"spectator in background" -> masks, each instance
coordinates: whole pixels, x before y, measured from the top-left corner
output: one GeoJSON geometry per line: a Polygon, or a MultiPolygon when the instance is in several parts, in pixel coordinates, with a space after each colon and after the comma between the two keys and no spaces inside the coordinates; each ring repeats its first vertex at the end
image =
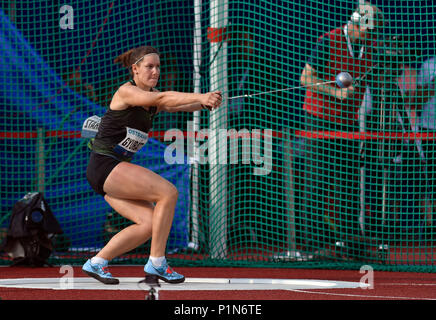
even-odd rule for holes
{"type": "Polygon", "coordinates": [[[426,234],[433,234],[434,220],[435,200],[436,168],[436,139],[436,97],[435,92],[436,64],[436,58],[432,57],[425,61],[422,65],[419,71],[417,81],[416,98],[414,102],[418,117],[417,118],[417,124],[420,131],[423,135],[427,135],[430,139],[423,139],[422,144],[426,162],[426,169],[429,187],[427,191],[428,197],[425,204],[427,220],[426,221],[427,225],[432,230],[426,234]]]}
{"type": "MultiPolygon", "coordinates": [[[[397,216],[396,222],[402,224],[406,223],[405,227],[408,229],[409,233],[412,228],[416,228],[421,221],[415,217],[420,211],[425,211],[426,202],[428,201],[429,182],[426,167],[426,156],[422,144],[422,140],[417,137],[410,139],[406,137],[402,140],[403,143],[397,155],[393,160],[395,165],[400,166],[394,181],[396,189],[392,191],[396,200],[394,211],[402,216],[397,216]]],[[[417,121],[417,110],[414,102],[417,92],[417,70],[410,65],[405,64],[400,66],[403,71],[401,75],[398,79],[398,87],[401,93],[403,99],[396,117],[403,133],[418,133],[419,129],[417,121]]]]}
{"type": "MultiPolygon", "coordinates": [[[[390,209],[386,210],[387,213],[394,213],[394,217],[390,219],[393,223],[401,228],[406,228],[411,231],[417,225],[414,222],[418,220],[415,216],[419,210],[418,207],[427,183],[423,169],[424,156],[422,151],[421,140],[416,138],[407,138],[408,133],[417,133],[416,110],[413,103],[413,98],[416,92],[416,83],[417,73],[414,67],[406,63],[396,66],[401,73],[397,80],[398,100],[395,99],[395,91],[386,93],[391,95],[390,99],[398,103],[388,104],[385,108],[392,108],[393,114],[392,118],[393,124],[388,131],[393,131],[401,133],[405,136],[397,141],[383,141],[392,148],[391,158],[386,166],[389,175],[389,179],[386,198],[389,199],[389,203],[390,209]]],[[[395,235],[402,234],[384,230],[384,234],[395,235]]]]}
{"type": "MultiPolygon", "coordinates": [[[[334,81],[340,72],[348,72],[355,79],[367,73],[376,64],[376,54],[374,46],[376,36],[383,24],[383,14],[377,7],[366,2],[355,10],[349,22],[321,36],[307,62],[301,75],[301,84],[307,86],[303,109],[306,117],[305,128],[308,134],[319,131],[336,132],[340,135],[359,131],[358,118],[358,111],[361,106],[366,88],[364,83],[356,87],[339,88],[336,84],[324,84],[325,82],[334,81]]],[[[315,138],[309,136],[306,141],[305,156],[305,211],[307,223],[307,250],[322,252],[330,247],[343,248],[346,258],[358,258],[366,254],[360,240],[361,231],[358,224],[360,208],[359,201],[359,174],[360,160],[358,140],[348,138],[315,138]]]]}

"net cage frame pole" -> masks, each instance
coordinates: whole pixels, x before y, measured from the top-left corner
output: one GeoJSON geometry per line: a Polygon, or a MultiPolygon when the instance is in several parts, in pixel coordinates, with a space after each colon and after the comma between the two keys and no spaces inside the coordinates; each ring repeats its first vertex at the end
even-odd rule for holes
{"type": "MultiPolygon", "coordinates": [[[[359,169],[359,212],[358,223],[360,228],[360,232],[364,237],[365,233],[365,190],[365,181],[366,175],[365,166],[361,166],[359,169]]],[[[359,132],[365,132],[366,128],[366,119],[365,110],[367,102],[365,98],[359,110],[358,120],[359,126],[359,132]]],[[[356,9],[361,5],[365,5],[363,0],[356,0],[356,9]]],[[[364,144],[363,146],[363,142],[360,145],[360,154],[362,155],[364,144]]],[[[367,92],[366,97],[368,99],[370,99],[370,94],[371,93],[367,92]]],[[[366,87],[366,92],[368,89],[366,87]]]]}
{"type": "MultiPolygon", "coordinates": [[[[365,228],[366,218],[365,214],[366,200],[365,194],[366,190],[365,180],[366,178],[366,170],[365,165],[361,164],[359,174],[360,175],[359,192],[360,199],[359,200],[360,209],[359,214],[359,222],[360,232],[362,236],[365,236],[365,228]]],[[[366,88],[366,93],[364,97],[363,101],[358,113],[359,131],[361,133],[366,133],[366,112],[367,106],[372,104],[371,93],[368,86],[366,88]]],[[[365,161],[364,146],[364,141],[361,141],[359,146],[360,156],[361,161],[365,161]]]]}
{"type": "MultiPolygon", "coordinates": [[[[201,111],[195,111],[193,114],[192,130],[188,130],[188,134],[194,136],[187,139],[192,139],[193,150],[188,154],[190,167],[191,195],[191,222],[189,225],[188,223],[190,239],[188,246],[196,250],[199,249],[199,144],[194,135],[200,130],[201,116],[201,111]]],[[[195,93],[201,93],[201,67],[202,39],[201,16],[202,0],[194,0],[194,27],[193,50],[193,84],[195,93]]]]}
{"type": "Polygon", "coordinates": [[[46,183],[45,178],[46,174],[45,169],[45,152],[44,139],[45,133],[44,128],[38,126],[37,130],[37,134],[36,153],[37,154],[36,161],[36,184],[37,182],[36,190],[41,193],[45,193],[45,185],[46,183]]]}
{"type": "Polygon", "coordinates": [[[292,143],[292,132],[290,128],[285,128],[284,131],[283,149],[284,153],[285,167],[285,184],[287,192],[286,191],[287,225],[287,229],[286,233],[288,250],[273,257],[276,259],[292,260],[301,258],[301,253],[297,250],[296,245],[295,215],[295,199],[294,178],[295,180],[293,165],[293,157],[294,147],[292,143]]]}
{"type": "MultiPolygon", "coordinates": [[[[223,146],[218,139],[218,132],[223,129],[227,129],[227,114],[228,106],[227,99],[224,98],[221,107],[209,113],[209,123],[208,155],[209,163],[209,243],[210,257],[213,259],[225,259],[227,256],[227,165],[219,163],[220,153],[227,154],[227,140],[223,146]],[[225,147],[226,149],[221,151],[219,147],[225,147]]],[[[210,39],[210,91],[220,90],[224,95],[228,93],[227,72],[227,43],[223,37],[218,37],[215,39],[210,39]]],[[[228,0],[212,0],[210,3],[210,26],[211,30],[224,30],[228,23],[228,0]]]]}

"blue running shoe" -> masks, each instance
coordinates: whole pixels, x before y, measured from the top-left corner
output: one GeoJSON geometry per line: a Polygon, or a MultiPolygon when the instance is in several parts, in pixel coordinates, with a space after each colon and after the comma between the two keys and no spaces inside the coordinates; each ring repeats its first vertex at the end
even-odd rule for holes
{"type": "Polygon", "coordinates": [[[105,284],[119,284],[119,280],[113,277],[112,276],[110,272],[108,270],[108,265],[106,264],[92,264],[90,259],[88,259],[86,263],[83,265],[82,270],[83,272],[92,277],[105,284]]]}
{"type": "Polygon", "coordinates": [[[181,283],[185,281],[185,277],[183,275],[179,274],[172,269],[167,263],[166,261],[161,265],[163,266],[157,267],[153,266],[151,260],[148,260],[147,264],[145,265],[144,270],[147,275],[154,276],[168,283],[181,283]]]}

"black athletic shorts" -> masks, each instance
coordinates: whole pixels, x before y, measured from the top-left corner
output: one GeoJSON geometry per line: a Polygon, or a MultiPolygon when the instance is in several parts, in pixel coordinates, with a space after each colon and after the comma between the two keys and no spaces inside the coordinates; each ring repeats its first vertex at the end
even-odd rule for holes
{"type": "Polygon", "coordinates": [[[89,162],[87,167],[86,176],[89,183],[94,190],[99,194],[103,196],[106,194],[103,189],[104,184],[108,176],[115,166],[119,164],[121,161],[106,155],[102,155],[91,151],[89,162]]]}

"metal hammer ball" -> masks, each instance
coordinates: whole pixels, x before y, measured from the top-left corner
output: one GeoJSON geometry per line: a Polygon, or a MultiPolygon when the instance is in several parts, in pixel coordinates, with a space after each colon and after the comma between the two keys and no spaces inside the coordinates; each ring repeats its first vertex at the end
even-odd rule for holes
{"type": "Polygon", "coordinates": [[[337,85],[341,88],[346,88],[350,86],[353,82],[353,79],[351,75],[347,72],[342,72],[337,75],[336,80],[337,85]]]}

